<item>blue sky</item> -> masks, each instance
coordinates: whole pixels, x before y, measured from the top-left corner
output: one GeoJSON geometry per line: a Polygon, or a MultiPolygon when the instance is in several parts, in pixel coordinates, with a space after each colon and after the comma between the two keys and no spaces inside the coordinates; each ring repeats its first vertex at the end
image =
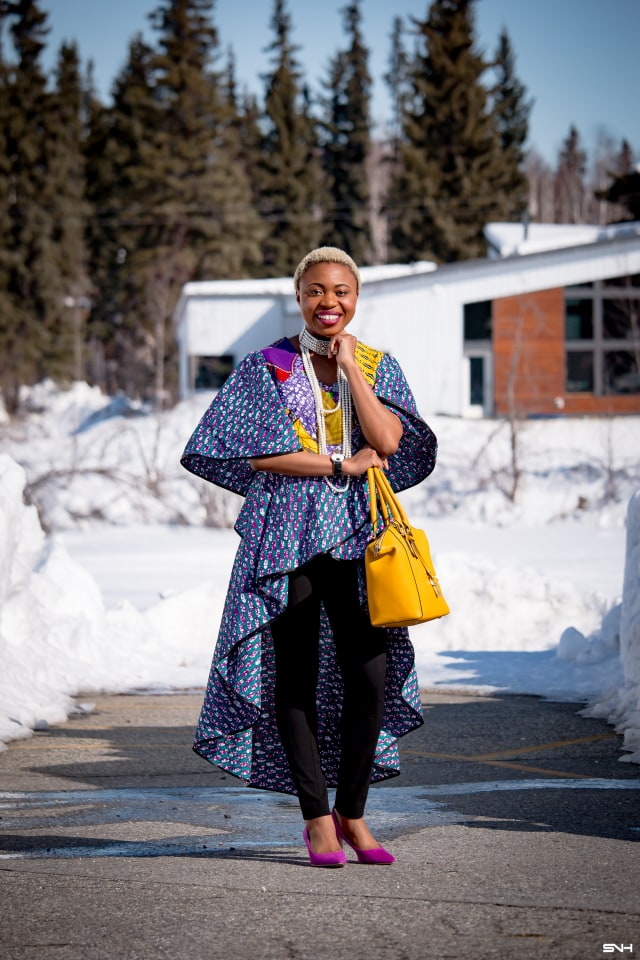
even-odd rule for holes
{"type": "MultiPolygon", "coordinates": [[[[517,59],[517,73],[535,102],[530,122],[530,144],[552,163],[571,123],[576,125],[589,151],[603,129],[617,141],[626,136],[637,154],[640,149],[640,123],[637,44],[640,33],[640,0],[477,0],[476,17],[478,44],[487,53],[493,52],[502,26],[508,29],[517,59]]],[[[41,7],[48,12],[50,25],[48,65],[61,41],[76,38],[83,61],[94,60],[97,88],[107,99],[111,82],[125,59],[128,40],[141,29],[151,38],[147,15],[157,4],[156,0],[43,0],[41,7]]],[[[238,81],[257,93],[262,91],[260,76],[269,64],[263,48],[272,40],[269,25],[273,5],[271,0],[216,0],[214,18],[223,50],[231,45],[236,53],[238,81]]],[[[335,51],[345,45],[340,11],[346,0],[326,0],[321,4],[300,0],[289,0],[288,7],[294,26],[294,39],[300,48],[298,56],[312,90],[316,90],[335,51]]],[[[370,67],[374,80],[372,111],[376,122],[388,121],[389,107],[388,93],[382,78],[387,68],[392,17],[426,16],[429,0],[362,0],[363,27],[370,54],[370,67]]]]}

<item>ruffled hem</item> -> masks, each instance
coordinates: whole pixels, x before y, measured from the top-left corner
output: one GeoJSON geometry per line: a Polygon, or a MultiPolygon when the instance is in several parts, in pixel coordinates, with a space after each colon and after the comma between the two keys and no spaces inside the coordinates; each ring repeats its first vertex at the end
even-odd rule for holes
{"type": "MultiPolygon", "coordinates": [[[[260,633],[234,647],[230,663],[214,662],[193,747],[195,752],[216,766],[246,782],[249,786],[291,794],[297,794],[276,727],[273,693],[275,675],[271,634],[267,625],[260,633]],[[260,686],[256,688],[256,643],[259,639],[260,651],[260,686]]],[[[397,776],[399,772],[398,739],[424,723],[412,647],[406,630],[389,630],[383,723],[376,750],[371,782],[377,782],[397,776]]],[[[336,787],[340,754],[338,733],[342,703],[342,685],[327,620],[323,617],[320,642],[320,678],[318,686],[318,740],[323,770],[328,787],[336,787]]]]}

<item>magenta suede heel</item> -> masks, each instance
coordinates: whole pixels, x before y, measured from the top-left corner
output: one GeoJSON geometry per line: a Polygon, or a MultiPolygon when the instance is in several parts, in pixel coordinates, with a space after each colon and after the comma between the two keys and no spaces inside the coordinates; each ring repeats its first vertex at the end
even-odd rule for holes
{"type": "Polygon", "coordinates": [[[311,866],[318,867],[343,867],[347,862],[346,856],[342,850],[323,853],[314,853],[311,849],[309,835],[306,826],[302,834],[307,850],[311,866]]]}
{"type": "Polygon", "coordinates": [[[346,837],[340,825],[335,809],[331,812],[339,841],[344,841],[356,854],[359,863],[364,864],[387,865],[396,862],[396,858],[381,846],[370,850],[364,850],[357,847],[346,837]]]}

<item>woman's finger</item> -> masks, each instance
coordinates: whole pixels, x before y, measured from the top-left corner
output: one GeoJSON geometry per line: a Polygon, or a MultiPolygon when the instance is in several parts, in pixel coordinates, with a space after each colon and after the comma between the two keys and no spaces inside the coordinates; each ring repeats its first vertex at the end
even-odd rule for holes
{"type": "Polygon", "coordinates": [[[329,352],[329,356],[337,356],[343,345],[347,347],[351,346],[355,354],[356,338],[351,335],[344,332],[341,332],[333,337],[330,343],[329,352]]]}

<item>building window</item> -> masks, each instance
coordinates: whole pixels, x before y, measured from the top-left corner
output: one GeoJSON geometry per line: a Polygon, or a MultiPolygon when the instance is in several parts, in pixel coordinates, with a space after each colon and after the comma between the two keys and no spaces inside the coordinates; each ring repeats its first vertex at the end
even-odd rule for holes
{"type": "Polygon", "coordinates": [[[485,358],[480,356],[473,356],[469,358],[469,376],[470,380],[469,384],[470,402],[473,405],[484,406],[485,402],[485,358]]]}
{"type": "Polygon", "coordinates": [[[567,340],[590,340],[593,336],[593,304],[591,300],[587,299],[567,299],[565,305],[565,331],[567,340]]]}
{"type": "Polygon", "coordinates": [[[228,378],[234,368],[235,358],[231,355],[222,355],[218,356],[202,356],[193,358],[195,370],[194,383],[195,390],[210,390],[220,388],[228,378]]]}
{"type": "Polygon", "coordinates": [[[464,331],[464,355],[466,359],[466,396],[470,409],[476,412],[480,410],[485,415],[491,415],[493,411],[493,369],[492,346],[492,301],[479,301],[463,305],[464,331]]]}
{"type": "Polygon", "coordinates": [[[602,281],[602,285],[606,287],[620,287],[640,289],[640,274],[636,274],[636,275],[611,278],[602,281]]]}
{"type": "Polygon", "coordinates": [[[607,339],[617,339],[632,340],[638,338],[640,301],[626,299],[609,299],[603,300],[603,336],[607,339]]]}
{"type": "Polygon", "coordinates": [[[492,335],[492,301],[477,302],[464,304],[464,337],[465,341],[476,341],[480,340],[491,341],[492,335]]]}
{"type": "Polygon", "coordinates": [[[567,352],[566,359],[566,386],[567,392],[593,392],[594,386],[594,373],[593,352],[589,351],[581,352],[567,352]]]}
{"type": "Polygon", "coordinates": [[[568,287],[565,292],[566,388],[567,393],[589,393],[600,396],[640,393],[640,275],[592,282],[583,286],[568,287]]]}
{"type": "Polygon", "coordinates": [[[627,394],[640,392],[640,379],[638,355],[627,351],[616,350],[618,351],[605,351],[604,356],[604,367],[605,371],[604,390],[605,394],[627,394]]]}

